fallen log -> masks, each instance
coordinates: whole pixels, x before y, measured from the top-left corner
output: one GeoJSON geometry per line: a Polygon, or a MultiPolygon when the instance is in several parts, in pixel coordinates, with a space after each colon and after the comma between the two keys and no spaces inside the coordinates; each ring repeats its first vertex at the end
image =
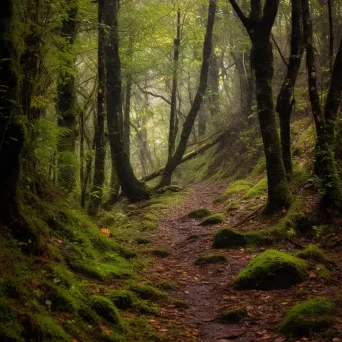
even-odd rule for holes
{"type": "MultiPolygon", "coordinates": [[[[227,133],[228,132],[225,132],[211,139],[210,141],[194,150],[184,155],[182,159],[179,164],[179,165],[191,159],[204,152],[211,147],[215,145],[222,140],[227,133]]],[[[162,174],[164,170],[164,167],[163,167],[139,180],[145,182],[152,180],[162,174]]]]}

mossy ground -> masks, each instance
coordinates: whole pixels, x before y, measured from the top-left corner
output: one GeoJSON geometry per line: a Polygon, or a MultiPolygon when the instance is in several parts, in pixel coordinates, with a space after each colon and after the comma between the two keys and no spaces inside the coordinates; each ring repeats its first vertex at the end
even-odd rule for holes
{"type": "Polygon", "coordinates": [[[305,261],[286,253],[274,250],[267,250],[256,257],[238,274],[234,281],[234,287],[238,289],[257,289],[266,290],[278,288],[287,288],[306,279],[308,275],[308,265],[305,261]]]}
{"type": "Polygon", "coordinates": [[[333,317],[336,311],[336,307],[331,300],[325,297],[317,297],[296,305],[287,312],[280,326],[280,331],[292,338],[297,337],[306,336],[313,332],[321,331],[329,327],[333,322],[333,317]]]}
{"type": "Polygon", "coordinates": [[[326,264],[329,263],[329,260],[322,250],[316,245],[312,244],[309,244],[305,249],[297,252],[296,256],[303,259],[315,261],[322,264],[326,264]]]}
{"type": "Polygon", "coordinates": [[[230,195],[236,194],[243,193],[247,192],[252,186],[253,188],[253,183],[250,181],[242,179],[235,182],[227,188],[223,194],[213,200],[214,203],[222,203],[229,199],[230,195]]]}
{"type": "MultiPolygon", "coordinates": [[[[4,230],[0,237],[0,341],[23,341],[28,340],[57,341],[122,341],[127,339],[132,341],[163,340],[147,323],[146,319],[138,319],[138,315],[157,315],[160,307],[152,302],[167,300],[167,295],[159,289],[147,286],[134,285],[141,269],[147,264],[148,260],[140,253],[137,259],[137,252],[130,249],[140,243],[149,241],[149,233],[142,233],[141,225],[130,221],[122,210],[116,209],[108,213],[102,212],[92,220],[80,210],[74,209],[77,205],[71,202],[53,201],[43,201],[33,194],[29,201],[22,204],[22,209],[32,230],[39,236],[39,246],[32,249],[38,251],[44,250],[44,255],[27,255],[21,250],[30,248],[31,241],[18,243],[4,230]],[[131,291],[126,287],[121,288],[116,284],[125,284],[128,278],[135,291],[131,291]],[[118,311],[123,311],[123,316],[118,311]]],[[[182,194],[166,194],[154,199],[150,203],[169,206],[176,205],[181,201],[182,194]]],[[[161,209],[151,209],[144,221],[155,221],[157,217],[155,211],[161,209]]]]}

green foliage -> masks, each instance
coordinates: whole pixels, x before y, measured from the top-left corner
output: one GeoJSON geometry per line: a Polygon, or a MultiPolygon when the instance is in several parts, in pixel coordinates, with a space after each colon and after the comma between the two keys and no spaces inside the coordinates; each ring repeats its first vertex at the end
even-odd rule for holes
{"type": "Polygon", "coordinates": [[[331,300],[325,297],[317,297],[312,299],[299,304],[298,304],[288,311],[280,326],[280,331],[292,338],[297,337],[306,336],[312,332],[322,331],[330,326],[333,322],[333,316],[336,311],[336,307],[331,301],[331,300]]]}
{"type": "Polygon", "coordinates": [[[131,309],[135,307],[139,300],[136,295],[132,292],[127,290],[114,290],[107,293],[106,296],[108,298],[113,302],[115,306],[121,310],[131,309]]]}
{"type": "Polygon", "coordinates": [[[192,211],[187,215],[188,217],[198,219],[206,217],[211,215],[211,211],[209,209],[205,208],[200,208],[192,211]]]}
{"type": "Polygon", "coordinates": [[[265,290],[277,288],[287,288],[306,279],[308,275],[308,264],[304,261],[292,255],[274,250],[268,250],[256,256],[238,275],[234,281],[234,286],[238,289],[258,289],[265,290]]]}
{"type": "Polygon", "coordinates": [[[104,318],[109,322],[114,324],[118,327],[122,325],[119,312],[118,310],[111,301],[107,298],[100,296],[92,296],[90,299],[90,307],[100,316],[104,318]]]}
{"type": "Polygon", "coordinates": [[[222,214],[213,214],[215,215],[208,216],[203,219],[200,224],[201,225],[206,226],[204,225],[218,224],[223,222],[225,218],[226,217],[222,214]]]}
{"type": "Polygon", "coordinates": [[[297,252],[296,255],[298,257],[303,259],[312,260],[323,264],[328,263],[329,263],[329,259],[325,256],[324,252],[317,246],[313,244],[310,244],[303,250],[297,252]]]}
{"type": "Polygon", "coordinates": [[[220,315],[217,320],[220,322],[229,323],[238,323],[242,321],[243,319],[247,317],[247,312],[246,308],[242,307],[238,308],[237,308],[225,311],[221,314],[220,315]]]}
{"type": "Polygon", "coordinates": [[[193,263],[196,265],[200,265],[213,264],[226,263],[227,261],[225,255],[221,254],[208,254],[200,257],[193,263]]]}

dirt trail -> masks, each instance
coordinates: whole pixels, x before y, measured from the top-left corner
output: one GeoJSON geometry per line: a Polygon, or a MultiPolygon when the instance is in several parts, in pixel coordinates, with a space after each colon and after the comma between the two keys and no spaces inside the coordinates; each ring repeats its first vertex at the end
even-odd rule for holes
{"type": "MultiPolygon", "coordinates": [[[[224,264],[214,264],[202,266],[195,266],[194,262],[200,255],[215,252],[211,248],[213,232],[218,229],[218,225],[204,226],[198,226],[199,221],[185,217],[191,210],[203,207],[209,208],[214,212],[223,211],[223,204],[212,205],[213,199],[223,192],[226,186],[218,185],[199,184],[192,186],[192,192],[181,207],[168,214],[160,223],[153,241],[153,246],[167,248],[170,254],[167,258],[156,258],[147,278],[153,281],[167,280],[177,283],[177,289],[169,291],[171,297],[185,300],[188,304],[188,308],[178,309],[172,306],[162,308],[162,318],[158,318],[158,326],[167,326],[170,322],[186,329],[186,336],[179,338],[170,335],[169,329],[165,329],[165,333],[174,341],[195,341],[208,342],[241,341],[265,341],[282,342],[286,339],[277,333],[277,327],[285,311],[299,299],[297,293],[301,288],[304,292],[307,287],[316,295],[324,294],[327,290],[323,282],[318,278],[313,279],[287,290],[265,291],[236,291],[229,284],[239,272],[250,260],[264,249],[260,248],[249,251],[242,248],[233,250],[218,250],[225,255],[228,261],[224,264]],[[214,320],[223,309],[235,308],[242,305],[247,308],[248,316],[241,324],[222,324],[214,320]]],[[[235,216],[231,216],[226,222],[228,226],[237,221],[235,216]]],[[[314,339],[299,339],[296,341],[330,341],[320,338],[314,339]]],[[[240,217],[249,213],[245,211],[240,217]]],[[[280,249],[286,251],[286,247],[280,249]]]]}

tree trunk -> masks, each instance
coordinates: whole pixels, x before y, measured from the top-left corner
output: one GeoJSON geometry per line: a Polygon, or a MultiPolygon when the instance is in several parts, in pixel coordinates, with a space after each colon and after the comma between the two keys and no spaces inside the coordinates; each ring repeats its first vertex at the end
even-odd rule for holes
{"type": "Polygon", "coordinates": [[[104,15],[104,0],[99,0],[98,3],[98,79],[97,108],[97,114],[95,126],[95,157],[94,178],[90,202],[88,209],[88,213],[91,215],[96,215],[102,200],[103,190],[103,186],[105,178],[105,165],[106,149],[105,130],[104,132],[106,114],[105,107],[105,79],[104,56],[104,44],[105,30],[103,25],[104,21],[103,19],[104,15]]]}
{"type": "Polygon", "coordinates": [[[278,211],[289,206],[291,198],[287,180],[283,162],[280,141],[278,132],[273,100],[272,86],[273,70],[273,56],[272,45],[270,41],[270,36],[279,5],[279,0],[266,0],[263,9],[260,1],[251,0],[251,9],[250,16],[246,17],[237,4],[235,0],[230,1],[236,13],[245,27],[249,35],[252,42],[251,59],[251,67],[255,70],[256,86],[256,97],[259,122],[263,141],[267,172],[268,188],[268,200],[264,212],[267,213],[278,211]]]}
{"type": "Polygon", "coordinates": [[[295,99],[291,99],[296,82],[300,66],[303,53],[303,36],[301,19],[302,15],[301,2],[297,0],[292,0],[292,21],[291,44],[291,48],[289,62],[287,69],[287,74],[279,93],[277,101],[276,110],[279,114],[281,143],[283,160],[285,169],[288,179],[290,178],[293,172],[291,148],[291,129],[290,125],[293,106],[295,99]]]}
{"type": "MultiPolygon", "coordinates": [[[[67,130],[63,135],[59,137],[57,146],[59,154],[58,163],[58,183],[67,193],[71,192],[75,186],[76,175],[75,171],[76,167],[75,138],[74,128],[76,116],[76,103],[75,80],[74,74],[70,70],[74,70],[74,58],[69,58],[60,68],[58,79],[56,106],[58,118],[58,126],[67,130]]],[[[76,19],[77,13],[77,7],[74,0],[69,0],[68,4],[70,7],[67,18],[63,20],[61,31],[61,37],[65,40],[65,44],[62,49],[65,53],[69,53],[76,39],[77,27],[76,19]]]]}
{"type": "Polygon", "coordinates": [[[176,131],[177,109],[177,97],[178,75],[179,52],[180,46],[180,35],[181,15],[180,8],[178,8],[177,13],[177,30],[176,37],[174,40],[174,45],[173,68],[173,73],[172,86],[171,99],[170,116],[169,131],[168,154],[169,161],[172,157],[174,152],[176,140],[176,131]]]}
{"type": "Polygon", "coordinates": [[[341,38],[332,71],[332,77],[326,100],[324,113],[325,113],[326,132],[324,157],[326,157],[324,161],[325,165],[323,177],[327,184],[325,193],[322,198],[321,205],[323,209],[331,209],[340,213],[342,209],[342,194],[341,181],[338,175],[334,153],[335,149],[336,125],[337,112],[341,103],[342,85],[342,40],[341,38]]]}
{"type": "Polygon", "coordinates": [[[110,28],[106,30],[105,49],[106,91],[107,119],[108,131],[112,158],[115,163],[116,172],[124,195],[133,201],[137,201],[149,198],[149,194],[144,185],[137,180],[135,176],[127,154],[124,147],[122,133],[121,120],[120,120],[122,108],[121,107],[121,65],[119,51],[118,20],[117,21],[118,0],[105,0],[105,24],[110,28]]]}
{"type": "Polygon", "coordinates": [[[177,149],[171,159],[169,159],[163,172],[159,187],[167,186],[171,183],[172,175],[179,164],[186,150],[188,140],[190,135],[197,115],[203,101],[203,97],[206,91],[207,87],[209,64],[212,48],[212,38],[215,18],[216,10],[216,0],[209,0],[208,17],[206,32],[203,48],[203,56],[199,86],[192,106],[185,120],[177,149]]]}

